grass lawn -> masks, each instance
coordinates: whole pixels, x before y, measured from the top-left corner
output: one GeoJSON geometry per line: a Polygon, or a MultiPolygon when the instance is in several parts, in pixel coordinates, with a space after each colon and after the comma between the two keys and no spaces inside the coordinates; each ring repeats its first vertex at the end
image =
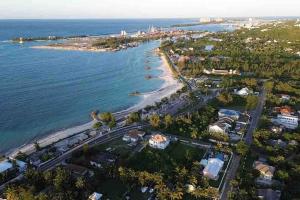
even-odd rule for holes
{"type": "Polygon", "coordinates": [[[105,149],[111,149],[111,152],[122,157],[128,156],[131,152],[133,148],[133,147],[128,146],[128,143],[124,142],[121,137],[120,139],[113,140],[107,143],[99,145],[95,147],[94,146],[94,151],[97,152],[102,152],[107,150],[105,149]]]}
{"type": "Polygon", "coordinates": [[[203,150],[177,142],[171,144],[164,150],[160,150],[154,149],[148,146],[141,152],[136,154],[136,155],[129,159],[128,163],[128,167],[132,168],[136,170],[145,170],[151,172],[162,172],[166,174],[170,174],[170,172],[174,171],[177,166],[184,166],[188,168],[194,161],[200,161],[203,156],[205,152],[203,150]]]}
{"type": "Polygon", "coordinates": [[[124,198],[125,197],[123,195],[128,191],[128,187],[121,182],[117,180],[113,179],[109,180],[107,180],[102,183],[97,189],[97,191],[103,194],[104,198],[104,199],[108,198],[112,200],[123,200],[124,198]]]}

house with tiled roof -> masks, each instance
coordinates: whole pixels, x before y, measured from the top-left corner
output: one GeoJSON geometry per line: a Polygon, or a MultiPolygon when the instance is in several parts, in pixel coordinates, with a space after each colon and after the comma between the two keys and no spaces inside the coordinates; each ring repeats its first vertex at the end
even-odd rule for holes
{"type": "Polygon", "coordinates": [[[164,149],[169,145],[170,141],[170,139],[168,137],[161,134],[154,134],[150,137],[149,142],[150,147],[160,149],[164,149]]]}

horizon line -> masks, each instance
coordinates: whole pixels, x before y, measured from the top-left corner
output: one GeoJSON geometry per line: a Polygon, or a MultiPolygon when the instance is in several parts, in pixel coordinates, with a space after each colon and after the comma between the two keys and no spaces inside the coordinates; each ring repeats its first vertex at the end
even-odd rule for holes
{"type": "Polygon", "coordinates": [[[280,16],[271,16],[267,15],[265,16],[241,16],[231,17],[213,16],[209,16],[191,17],[151,17],[147,18],[139,17],[132,17],[116,18],[112,17],[112,18],[107,17],[99,18],[67,18],[0,18],[0,20],[113,20],[140,19],[146,20],[149,19],[149,20],[154,19],[191,19],[210,18],[219,18],[230,19],[234,19],[239,18],[237,19],[250,18],[295,18],[300,17],[300,15],[298,16],[295,15],[289,16],[284,15],[280,16]]]}

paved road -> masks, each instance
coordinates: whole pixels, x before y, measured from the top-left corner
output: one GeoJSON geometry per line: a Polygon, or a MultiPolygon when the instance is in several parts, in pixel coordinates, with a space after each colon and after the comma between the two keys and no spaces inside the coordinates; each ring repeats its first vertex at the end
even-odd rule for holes
{"type": "MultiPolygon", "coordinates": [[[[133,126],[128,126],[117,129],[103,135],[99,135],[94,138],[92,138],[79,145],[72,149],[66,152],[58,157],[43,164],[38,168],[38,170],[43,171],[49,170],[54,168],[54,167],[58,165],[66,159],[71,157],[72,153],[76,151],[81,150],[85,144],[88,144],[90,148],[91,147],[96,145],[105,143],[112,140],[122,136],[127,132],[134,129],[140,128],[142,126],[132,125],[133,126]]],[[[0,186],[0,192],[4,189],[6,185],[12,182],[19,180],[23,178],[23,174],[20,174],[19,176],[15,178],[0,186]]]]}
{"type": "MultiPolygon", "coordinates": [[[[258,104],[254,112],[253,111],[251,122],[246,135],[244,139],[247,144],[251,145],[253,141],[253,134],[258,124],[260,117],[262,113],[266,98],[266,93],[265,89],[263,89],[259,97],[258,104]]],[[[228,195],[228,192],[232,189],[230,185],[231,180],[234,180],[240,163],[241,158],[239,155],[233,154],[232,164],[231,165],[227,173],[225,180],[224,185],[221,191],[221,193],[220,200],[226,200],[228,195]]]]}
{"type": "Polygon", "coordinates": [[[60,156],[44,164],[39,167],[39,170],[44,171],[51,169],[58,165],[63,161],[68,158],[70,158],[73,152],[80,150],[84,147],[83,146],[87,144],[90,147],[107,142],[122,136],[127,132],[131,130],[139,128],[141,126],[134,125],[133,126],[129,126],[115,130],[103,135],[100,135],[85,142],[68,151],[60,156]]]}

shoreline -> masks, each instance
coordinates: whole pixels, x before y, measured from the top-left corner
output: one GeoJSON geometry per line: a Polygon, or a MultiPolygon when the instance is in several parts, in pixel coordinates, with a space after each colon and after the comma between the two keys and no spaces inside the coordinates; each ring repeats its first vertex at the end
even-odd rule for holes
{"type": "MultiPolygon", "coordinates": [[[[133,112],[135,112],[139,110],[144,108],[149,105],[153,105],[157,102],[161,100],[162,98],[171,96],[175,92],[183,87],[183,84],[178,81],[174,76],[170,66],[165,56],[160,52],[158,52],[161,59],[162,63],[157,69],[161,70],[162,74],[158,78],[165,80],[161,87],[157,90],[150,92],[141,94],[142,99],[135,105],[124,110],[113,113],[117,120],[118,119],[122,118],[133,112]]],[[[85,131],[92,128],[92,127],[95,122],[94,120],[87,123],[58,131],[49,134],[37,140],[37,141],[42,148],[50,145],[54,143],[72,136],[85,131]]],[[[9,157],[13,158],[20,152],[27,154],[33,153],[35,151],[34,142],[35,140],[31,139],[33,140],[29,143],[7,151],[5,154],[9,157]]]]}

